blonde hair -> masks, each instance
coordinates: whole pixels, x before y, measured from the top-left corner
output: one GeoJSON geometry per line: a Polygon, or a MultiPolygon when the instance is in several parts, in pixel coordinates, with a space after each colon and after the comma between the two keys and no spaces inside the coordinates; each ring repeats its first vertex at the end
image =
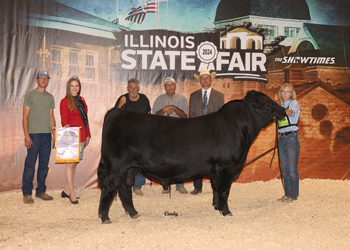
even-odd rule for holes
{"type": "Polygon", "coordinates": [[[292,90],[292,97],[291,95],[290,99],[295,100],[296,100],[296,92],[294,90],[293,85],[289,83],[285,83],[284,86],[283,84],[279,91],[279,98],[282,104],[283,102],[282,93],[281,93],[283,89],[288,88],[286,87],[290,88],[291,92],[292,90]]]}
{"type": "Polygon", "coordinates": [[[66,90],[66,94],[65,98],[69,99],[68,100],[68,106],[70,111],[73,112],[75,105],[73,97],[70,90],[71,82],[76,81],[78,82],[79,86],[79,90],[77,94],[80,95],[81,89],[81,83],[78,77],[76,76],[74,76],[68,79],[70,80],[67,81],[66,90]]]}

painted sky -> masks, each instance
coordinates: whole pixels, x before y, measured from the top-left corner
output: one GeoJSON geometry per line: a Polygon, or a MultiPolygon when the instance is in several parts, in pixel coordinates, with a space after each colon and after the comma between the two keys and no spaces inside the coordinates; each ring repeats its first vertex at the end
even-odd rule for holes
{"type": "MultiPolygon", "coordinates": [[[[147,0],[105,0],[101,1],[93,0],[55,0],[55,1],[104,19],[112,22],[117,16],[117,1],[118,3],[118,16],[120,20],[120,24],[136,30],[157,29],[166,29],[184,32],[195,32],[209,30],[214,28],[214,21],[217,6],[221,0],[168,0],[168,19],[166,18],[167,8],[167,2],[159,2],[159,14],[148,13],[145,18],[143,24],[133,24],[124,20],[129,10],[137,5],[147,0]]],[[[306,0],[309,6],[311,18],[314,23],[334,25],[350,26],[350,0],[306,0]]]]}

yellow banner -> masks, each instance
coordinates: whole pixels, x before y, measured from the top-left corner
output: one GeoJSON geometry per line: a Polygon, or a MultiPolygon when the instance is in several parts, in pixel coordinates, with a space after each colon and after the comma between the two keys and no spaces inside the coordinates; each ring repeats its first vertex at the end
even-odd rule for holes
{"type": "Polygon", "coordinates": [[[56,140],[55,139],[56,149],[56,158],[55,163],[68,163],[79,162],[80,142],[80,127],[64,127],[62,128],[56,128],[55,132],[55,136],[56,140]]]}

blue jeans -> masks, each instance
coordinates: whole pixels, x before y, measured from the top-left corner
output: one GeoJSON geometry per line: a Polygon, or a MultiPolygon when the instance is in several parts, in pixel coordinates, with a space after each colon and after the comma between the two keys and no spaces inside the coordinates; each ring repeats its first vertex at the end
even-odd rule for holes
{"type": "Polygon", "coordinates": [[[300,144],[299,137],[297,132],[286,135],[279,135],[279,147],[280,159],[282,167],[283,177],[284,182],[285,196],[296,200],[299,195],[299,182],[298,163],[300,148],[300,144]]]}
{"type": "Polygon", "coordinates": [[[176,186],[177,188],[181,186],[184,186],[184,183],[176,183],[176,186]]]}
{"type": "Polygon", "coordinates": [[[137,189],[141,189],[142,185],[146,184],[145,183],[145,178],[142,174],[138,173],[136,173],[135,176],[135,181],[133,186],[133,190],[137,189]]]}
{"type": "Polygon", "coordinates": [[[37,134],[30,134],[31,139],[33,144],[30,149],[27,149],[27,156],[25,162],[23,175],[22,182],[22,189],[23,195],[32,195],[33,183],[34,176],[35,172],[35,165],[39,154],[39,160],[37,174],[37,182],[36,195],[41,194],[46,192],[46,187],[45,183],[49,168],[48,169],[49,160],[51,152],[51,133],[39,133],[37,134]]]}

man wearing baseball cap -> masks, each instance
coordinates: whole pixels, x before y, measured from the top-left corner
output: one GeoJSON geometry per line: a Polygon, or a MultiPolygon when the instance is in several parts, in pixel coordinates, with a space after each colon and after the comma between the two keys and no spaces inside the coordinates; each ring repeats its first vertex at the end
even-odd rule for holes
{"type": "MultiPolygon", "coordinates": [[[[210,86],[212,82],[216,76],[215,72],[210,73],[208,69],[204,68],[200,71],[200,75],[194,74],[195,79],[200,82],[202,88],[194,92],[190,95],[189,108],[189,117],[195,117],[205,115],[214,112],[218,111],[224,104],[224,96],[222,92],[217,91],[210,86]]],[[[194,189],[190,194],[196,195],[202,192],[202,183],[203,177],[198,179],[194,179],[193,183],[194,185],[194,189]]]]}
{"type": "MultiPolygon", "coordinates": [[[[164,82],[164,86],[166,93],[159,96],[156,99],[153,106],[153,114],[160,115],[175,117],[180,118],[188,118],[188,105],[187,101],[185,97],[179,94],[175,93],[176,89],[176,84],[175,79],[171,77],[167,77],[164,82]]],[[[184,186],[184,183],[176,183],[176,190],[183,194],[187,194],[187,191],[184,186]]],[[[169,193],[169,187],[163,187],[163,194],[169,193]]]]}
{"type": "Polygon", "coordinates": [[[36,81],[38,85],[37,88],[26,94],[23,107],[23,118],[24,142],[27,149],[27,155],[25,162],[22,182],[23,202],[26,204],[30,204],[34,203],[32,196],[33,182],[35,171],[35,165],[38,157],[39,161],[37,175],[37,180],[36,197],[37,197],[43,200],[52,200],[53,198],[46,193],[46,187],[45,183],[49,168],[48,167],[51,150],[54,144],[54,140],[52,138],[53,131],[56,126],[54,114],[53,110],[55,107],[54,97],[46,91],[50,78],[47,71],[38,71],[36,81]]]}

